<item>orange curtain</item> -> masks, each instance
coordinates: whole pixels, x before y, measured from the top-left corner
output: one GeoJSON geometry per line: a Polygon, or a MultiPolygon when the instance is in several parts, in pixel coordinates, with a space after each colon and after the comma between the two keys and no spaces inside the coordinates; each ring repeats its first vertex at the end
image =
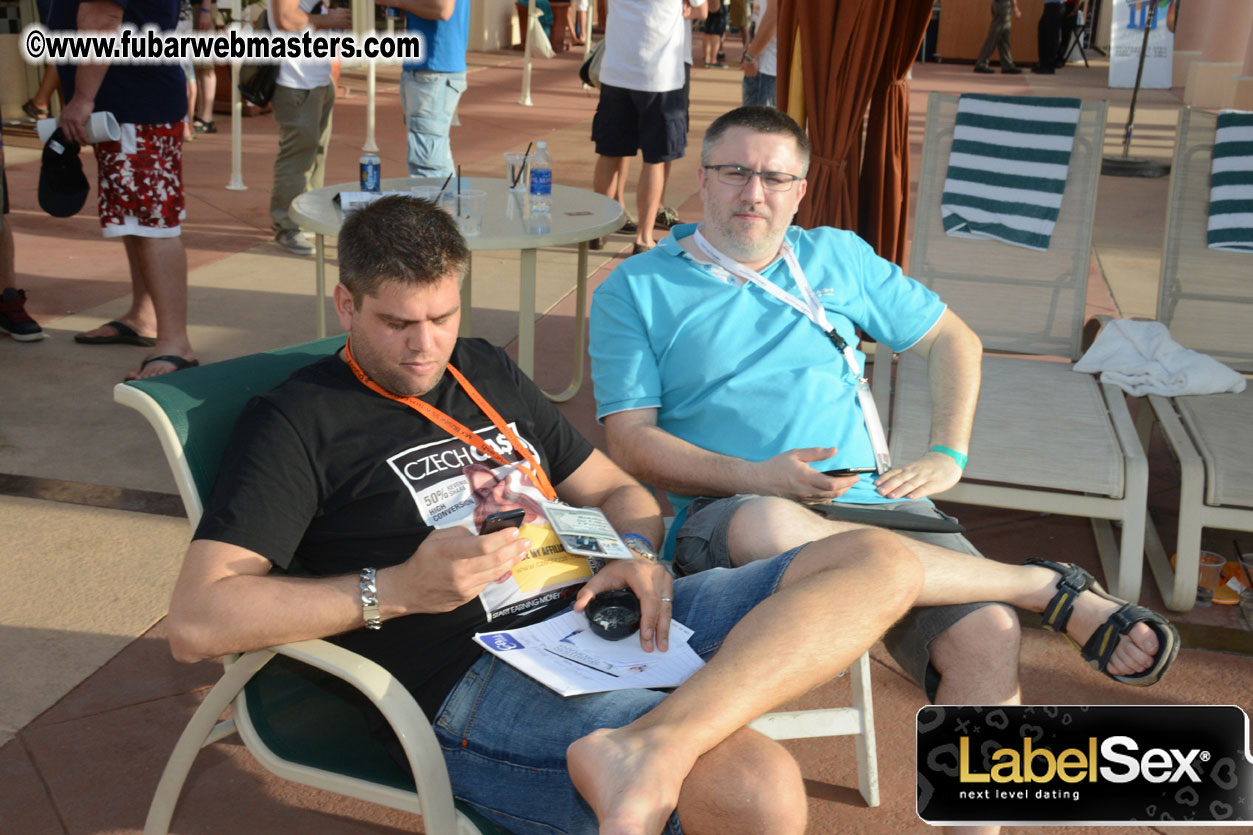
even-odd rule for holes
{"type": "MultiPolygon", "coordinates": [[[[787,80],[792,72],[793,44],[799,40],[807,121],[806,129],[813,147],[808,192],[798,211],[798,224],[810,228],[823,225],[854,229],[858,220],[858,186],[863,122],[883,64],[884,48],[890,32],[893,2],[882,0],[782,0],[779,11],[778,52],[778,77],[787,80]]],[[[788,110],[789,85],[779,84],[779,109],[788,110]]]]}
{"type": "Polygon", "coordinates": [[[888,39],[882,46],[885,52],[884,61],[871,99],[860,178],[860,208],[858,232],[881,256],[904,267],[908,238],[909,164],[909,85],[907,74],[919,51],[932,12],[932,0],[897,0],[883,4],[894,11],[888,39]]]}

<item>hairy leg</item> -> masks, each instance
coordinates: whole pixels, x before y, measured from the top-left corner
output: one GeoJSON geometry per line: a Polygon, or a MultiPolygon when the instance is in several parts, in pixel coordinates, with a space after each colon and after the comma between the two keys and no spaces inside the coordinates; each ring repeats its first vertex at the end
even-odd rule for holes
{"type": "MultiPolygon", "coordinates": [[[[921,578],[918,564],[898,538],[870,529],[831,537],[804,546],[785,573],[776,593],[756,606],[729,632],[720,650],[700,671],[649,713],[623,728],[598,731],[571,744],[566,756],[573,783],[597,814],[602,835],[632,835],[659,832],[673,808],[716,806],[739,789],[695,771],[698,763],[759,715],[837,675],[867,649],[913,602],[921,578]],[[688,784],[691,773],[702,777],[688,784]]],[[[772,825],[748,831],[777,831],[772,825]]],[[[794,814],[783,831],[793,831],[794,814]]]]}
{"type": "MultiPolygon", "coordinates": [[[[926,577],[916,605],[926,606],[989,601],[1003,602],[1034,612],[1042,612],[1055,592],[1058,574],[1040,566],[1015,566],[947,549],[902,536],[903,543],[922,561],[926,577]]],[[[736,565],[774,555],[812,539],[866,527],[857,524],[827,519],[790,500],[765,496],[743,505],[732,519],[729,531],[732,561],[736,565]]],[[[1149,668],[1158,647],[1156,636],[1146,624],[1138,624],[1122,638],[1106,670],[1114,675],[1131,675],[1149,668]]],[[[1087,591],[1077,601],[1067,631],[1081,645],[1120,605],[1087,591]]]]}
{"type": "MultiPolygon", "coordinates": [[[[194,355],[187,333],[187,265],[185,251],[181,237],[159,238],[145,238],[129,235],[125,239],[131,264],[133,287],[143,287],[156,322],[157,340],[149,356],[168,354],[193,359],[194,355]]],[[[157,362],[132,372],[135,380],[171,372],[175,369],[166,362],[157,362]]]]}
{"type": "Polygon", "coordinates": [[[655,244],[653,236],[655,218],[663,202],[665,179],[665,163],[649,163],[645,162],[641,170],[637,193],[637,209],[638,213],[637,224],[636,243],[650,247],[655,244]]]}

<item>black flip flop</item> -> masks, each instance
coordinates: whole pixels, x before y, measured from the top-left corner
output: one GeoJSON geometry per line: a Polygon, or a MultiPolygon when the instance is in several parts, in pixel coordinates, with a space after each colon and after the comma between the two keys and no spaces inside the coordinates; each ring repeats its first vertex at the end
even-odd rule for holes
{"type": "Polygon", "coordinates": [[[92,345],[105,344],[126,344],[152,348],[156,343],[156,338],[142,336],[129,326],[119,321],[110,321],[100,327],[111,327],[117,333],[110,335],[89,337],[82,333],[76,334],[74,338],[75,343],[92,345]]]}
{"type": "Polygon", "coordinates": [[[148,357],[141,362],[140,371],[142,371],[150,364],[156,362],[167,362],[175,367],[175,371],[171,373],[199,366],[199,361],[195,359],[189,359],[176,355],[157,355],[148,357]]]}

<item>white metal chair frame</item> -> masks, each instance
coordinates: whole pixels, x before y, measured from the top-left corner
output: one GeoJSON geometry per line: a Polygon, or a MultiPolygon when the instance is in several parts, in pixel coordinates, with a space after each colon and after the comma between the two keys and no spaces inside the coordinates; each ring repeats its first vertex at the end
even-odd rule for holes
{"type": "MultiPolygon", "coordinates": [[[[268,770],[285,779],[421,815],[427,832],[480,835],[480,829],[454,806],[451,786],[440,748],[428,721],[411,694],[377,663],[321,639],[281,645],[224,658],[224,674],[205,697],[180,736],[162,774],[146,818],[144,835],[164,835],[168,832],[178,798],[199,750],[237,732],[251,753],[268,770]],[[275,754],[255,731],[243,693],[245,686],[276,655],[284,655],[331,674],[352,684],[380,710],[395,732],[407,756],[415,781],[416,791],[406,791],[289,761],[275,754]],[[229,706],[233,718],[219,719],[229,706]]],[[[196,528],[204,508],[180,441],[164,409],[147,393],[122,383],[114,389],[115,401],[141,412],[154,428],[170,466],[192,528],[196,528]]]]}
{"type": "MultiPolygon", "coordinates": [[[[964,480],[937,498],[968,504],[1090,517],[1104,572],[1113,593],[1130,600],[1138,599],[1142,578],[1148,478],[1147,460],[1121,390],[1072,371],[1070,364],[1080,356],[1094,212],[1106,112],[1105,103],[1083,103],[1062,206],[1049,253],[1038,253],[999,242],[953,238],[944,234],[939,210],[959,97],[932,93],[930,97],[909,275],[938,292],[984,341],[983,383],[971,441],[970,460],[964,480]],[[1069,447],[1082,441],[1104,450],[1102,459],[1090,460],[1069,447]],[[1059,463],[1069,455],[1094,476],[1080,478],[1059,463]],[[1014,388],[1032,380],[1036,402],[1026,401],[1014,388]],[[1045,398],[1071,398],[1045,419],[1045,398]],[[1121,545],[1115,538],[1109,520],[1121,521],[1121,545]],[[1040,438],[1048,438],[1051,449],[1041,448],[1040,438]]],[[[893,381],[891,363],[883,362],[874,375],[875,398],[884,415],[891,405],[890,444],[894,461],[915,460],[929,448],[930,398],[926,369],[920,359],[908,354],[901,356],[893,381]]]]}
{"type": "MultiPolygon", "coordinates": [[[[1253,254],[1208,250],[1206,238],[1211,162],[1217,118],[1215,114],[1183,107],[1179,115],[1159,290],[1158,319],[1170,328],[1172,337],[1184,346],[1208,353],[1245,373],[1253,372],[1253,291],[1247,281],[1253,273],[1253,254]]],[[[1246,428],[1253,427],[1253,387],[1240,394],[1227,393],[1171,398],[1151,394],[1147,399],[1179,464],[1181,477],[1176,563],[1173,567],[1151,521],[1147,529],[1147,552],[1151,569],[1168,608],[1186,612],[1195,605],[1202,529],[1208,527],[1253,532],[1253,507],[1239,506],[1224,498],[1219,484],[1226,471],[1253,466],[1248,444],[1237,450],[1217,449],[1206,428],[1213,427],[1215,410],[1226,411],[1246,428]]],[[[1140,422],[1146,444],[1152,420],[1140,422]]]]}

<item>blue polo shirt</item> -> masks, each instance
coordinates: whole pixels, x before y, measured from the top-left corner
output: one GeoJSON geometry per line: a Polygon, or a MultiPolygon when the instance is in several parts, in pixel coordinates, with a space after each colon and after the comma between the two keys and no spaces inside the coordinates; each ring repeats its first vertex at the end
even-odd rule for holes
{"type": "Polygon", "coordinates": [[[464,72],[466,68],[465,58],[468,42],[469,14],[470,0],[456,0],[454,12],[448,20],[429,20],[407,12],[407,30],[420,32],[424,38],[426,53],[425,60],[418,62],[405,62],[403,70],[423,70],[441,72],[464,72]]]}
{"type": "MultiPolygon", "coordinates": [[[[752,284],[741,285],[720,268],[692,260],[677,242],[693,233],[696,224],[679,225],[653,251],[625,260],[595,292],[590,319],[590,349],[598,419],[617,412],[641,408],[658,408],[658,425],[667,432],[713,452],[758,462],[793,448],[839,446],[835,458],[811,464],[818,470],[874,465],[873,451],[855,391],[856,377],[819,326],[752,284]]],[[[906,350],[930,331],[946,307],[936,294],[904,274],[852,232],[827,228],[808,231],[792,226],[786,233],[809,282],[838,332],[851,345],[857,345],[856,326],[896,352],[906,350]]],[[[893,501],[877,493],[869,474],[840,499],[860,504],[893,501]]],[[[801,294],[781,257],[761,271],[764,277],[796,296],[801,294]]],[[[692,497],[670,494],[676,511],[686,507],[692,497]]]]}

